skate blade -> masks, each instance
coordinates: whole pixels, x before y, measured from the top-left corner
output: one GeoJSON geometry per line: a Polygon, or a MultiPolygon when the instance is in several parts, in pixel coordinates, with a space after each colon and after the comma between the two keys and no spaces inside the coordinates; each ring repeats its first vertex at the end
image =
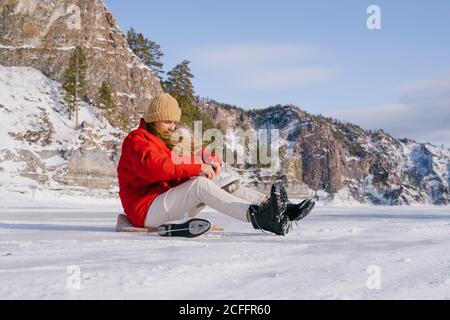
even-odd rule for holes
{"type": "Polygon", "coordinates": [[[200,236],[210,230],[212,226],[211,222],[205,219],[195,218],[187,221],[183,223],[169,223],[162,225],[158,228],[158,235],[166,237],[181,237],[192,238],[200,236]]]}

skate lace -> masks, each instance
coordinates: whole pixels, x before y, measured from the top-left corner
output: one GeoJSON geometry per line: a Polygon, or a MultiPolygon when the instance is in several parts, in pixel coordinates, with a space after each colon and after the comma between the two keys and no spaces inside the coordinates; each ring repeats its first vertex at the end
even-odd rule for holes
{"type": "MultiPolygon", "coordinates": [[[[250,213],[253,217],[253,219],[255,223],[259,230],[263,232],[265,234],[274,236],[275,234],[276,233],[271,233],[264,230],[258,223],[254,212],[253,211],[250,213]]],[[[265,205],[264,203],[263,205],[265,205]]]]}
{"type": "MultiPolygon", "coordinates": [[[[274,232],[268,232],[261,227],[258,223],[254,212],[249,213],[253,216],[254,220],[255,223],[259,230],[263,232],[263,233],[269,235],[274,236],[277,234],[274,232]]],[[[286,222],[287,226],[283,229],[290,231],[292,227],[292,222],[288,221],[286,222]]],[[[278,224],[281,220],[282,219],[282,215],[277,215],[278,224]]],[[[297,223],[296,224],[297,226],[297,223]]]]}
{"type": "MultiPolygon", "coordinates": [[[[287,208],[287,204],[288,200],[287,197],[287,193],[278,191],[273,194],[278,198],[282,198],[277,202],[282,203],[285,205],[282,211],[285,212],[287,208]]],[[[277,234],[274,232],[268,232],[261,227],[258,223],[254,213],[252,210],[251,215],[253,216],[256,226],[265,234],[266,234],[274,236],[277,234]]],[[[289,232],[289,231],[292,227],[292,223],[288,220],[285,227],[283,227],[283,233],[285,234],[289,232]]],[[[267,210],[269,205],[270,207],[269,201],[266,201],[261,204],[260,205],[259,211],[267,210]]],[[[276,217],[278,223],[280,223],[283,218],[283,214],[278,214],[276,217]]]]}

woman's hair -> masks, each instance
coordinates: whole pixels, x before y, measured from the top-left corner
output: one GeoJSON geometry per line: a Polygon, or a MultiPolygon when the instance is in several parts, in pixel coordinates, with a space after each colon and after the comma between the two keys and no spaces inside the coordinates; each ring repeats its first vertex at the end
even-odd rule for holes
{"type": "MultiPolygon", "coordinates": [[[[185,146],[185,148],[175,148],[178,144],[183,143],[183,136],[180,136],[180,141],[173,141],[172,138],[171,133],[168,133],[158,129],[155,124],[155,122],[153,122],[149,123],[145,122],[145,127],[147,131],[162,140],[167,147],[175,152],[180,156],[184,155],[180,153],[187,149],[190,150],[190,155],[192,155],[196,154],[198,150],[195,150],[194,147],[193,139],[191,138],[191,142],[189,146],[185,146]]],[[[185,156],[188,154],[184,154],[185,156]]]]}
{"type": "Polygon", "coordinates": [[[155,122],[153,122],[149,123],[145,122],[145,126],[147,131],[162,140],[169,149],[172,150],[179,142],[172,141],[171,134],[160,130],[156,127],[155,122]]]}

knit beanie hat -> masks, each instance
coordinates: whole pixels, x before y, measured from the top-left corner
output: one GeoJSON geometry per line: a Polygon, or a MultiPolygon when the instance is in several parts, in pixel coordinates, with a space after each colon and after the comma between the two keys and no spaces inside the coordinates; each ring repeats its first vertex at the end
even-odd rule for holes
{"type": "Polygon", "coordinates": [[[148,123],[160,121],[172,121],[179,122],[181,118],[181,110],[176,99],[167,93],[163,93],[153,99],[148,107],[147,112],[144,116],[144,120],[148,123]]]}

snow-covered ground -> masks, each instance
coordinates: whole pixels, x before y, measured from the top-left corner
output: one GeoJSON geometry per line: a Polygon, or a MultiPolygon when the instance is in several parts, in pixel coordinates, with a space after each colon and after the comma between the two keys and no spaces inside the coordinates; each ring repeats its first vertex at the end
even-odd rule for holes
{"type": "Polygon", "coordinates": [[[83,124],[83,128],[74,129],[75,125],[75,114],[69,119],[68,108],[64,100],[64,92],[60,84],[51,80],[36,69],[24,67],[5,67],[0,65],[0,189],[27,192],[40,189],[60,189],[65,188],[65,184],[76,185],[76,183],[59,183],[63,181],[73,181],[74,174],[86,181],[92,181],[104,179],[114,174],[116,170],[116,164],[111,161],[113,150],[111,146],[120,142],[121,132],[110,125],[95,106],[82,102],[79,108],[79,125],[83,124]],[[96,162],[87,156],[76,158],[80,154],[95,153],[104,160],[96,162]]]}
{"type": "Polygon", "coordinates": [[[225,229],[229,236],[210,235],[194,239],[165,238],[150,234],[114,233],[116,216],[121,210],[120,203],[112,200],[67,199],[57,200],[33,200],[28,196],[15,195],[3,192],[0,197],[0,299],[326,299],[450,299],[450,207],[419,207],[319,207],[286,237],[269,236],[252,229],[250,225],[234,220],[209,209],[201,214],[225,229]]]}

